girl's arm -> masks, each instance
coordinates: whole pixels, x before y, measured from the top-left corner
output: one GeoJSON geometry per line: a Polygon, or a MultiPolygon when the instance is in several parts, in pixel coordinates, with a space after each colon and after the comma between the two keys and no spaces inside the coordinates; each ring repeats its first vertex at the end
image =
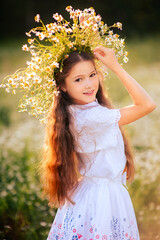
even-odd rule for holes
{"type": "Polygon", "coordinates": [[[102,46],[101,46],[94,49],[94,53],[96,58],[102,61],[106,67],[112,70],[118,77],[124,85],[131,97],[133,101],[134,105],[124,107],[120,109],[121,117],[119,121],[119,125],[123,125],[131,123],[153,111],[156,107],[156,105],[152,98],[149,95],[138,82],[129,75],[121,66],[118,62],[113,49],[109,49],[102,46]]]}

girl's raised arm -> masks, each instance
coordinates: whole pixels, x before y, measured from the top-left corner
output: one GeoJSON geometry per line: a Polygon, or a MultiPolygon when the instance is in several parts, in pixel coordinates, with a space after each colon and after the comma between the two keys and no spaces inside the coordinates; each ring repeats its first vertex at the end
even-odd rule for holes
{"type": "Polygon", "coordinates": [[[133,101],[134,105],[127,106],[122,108],[120,108],[121,117],[118,123],[120,125],[118,126],[123,125],[131,123],[153,111],[156,107],[156,105],[152,98],[149,95],[138,82],[129,75],[121,66],[118,62],[113,49],[109,49],[102,46],[101,46],[94,49],[94,53],[96,58],[103,62],[106,67],[110,69],[116,74],[123,84],[130,95],[133,101]]]}

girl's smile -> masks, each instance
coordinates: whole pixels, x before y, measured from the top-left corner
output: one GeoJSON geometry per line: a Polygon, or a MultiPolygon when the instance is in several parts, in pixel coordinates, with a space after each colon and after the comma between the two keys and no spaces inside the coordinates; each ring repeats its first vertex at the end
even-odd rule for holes
{"type": "Polygon", "coordinates": [[[94,92],[94,90],[91,91],[83,94],[87,94],[85,95],[91,96],[94,92]]]}

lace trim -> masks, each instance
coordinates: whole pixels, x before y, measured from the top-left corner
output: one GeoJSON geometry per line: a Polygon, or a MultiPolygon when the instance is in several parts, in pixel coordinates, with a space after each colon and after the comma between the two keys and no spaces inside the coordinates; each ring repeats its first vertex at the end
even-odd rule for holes
{"type": "Polygon", "coordinates": [[[115,125],[118,125],[118,121],[120,120],[121,116],[120,110],[118,109],[117,108],[116,115],[115,125]]]}
{"type": "Polygon", "coordinates": [[[120,110],[119,109],[115,109],[114,113],[114,117],[115,121],[114,124],[114,130],[113,131],[114,135],[116,135],[119,129],[119,126],[118,121],[120,120],[121,116],[120,110]]]}

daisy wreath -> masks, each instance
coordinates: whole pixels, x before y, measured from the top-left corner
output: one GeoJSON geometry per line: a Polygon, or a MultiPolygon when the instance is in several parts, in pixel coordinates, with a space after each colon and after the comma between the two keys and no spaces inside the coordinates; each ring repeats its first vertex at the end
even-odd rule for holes
{"type": "MultiPolygon", "coordinates": [[[[72,24],[64,19],[62,16],[57,13],[53,14],[53,18],[55,21],[46,25],[41,21],[39,13],[35,17],[35,21],[42,25],[32,29],[25,34],[29,37],[28,44],[23,45],[22,50],[31,52],[31,60],[26,62],[27,66],[26,68],[17,70],[15,73],[4,78],[0,87],[11,93],[16,94],[16,92],[24,91],[24,95],[20,100],[18,107],[20,108],[19,112],[24,112],[28,111],[28,113],[40,119],[41,123],[46,123],[47,114],[55,96],[59,95],[59,90],[56,85],[54,77],[57,71],[62,71],[64,58],[67,58],[72,51],[78,50],[79,52],[84,51],[93,54],[93,49],[100,45],[114,49],[117,58],[121,61],[128,62],[128,52],[124,50],[125,44],[124,39],[119,38],[119,34],[114,34],[111,29],[115,27],[122,30],[122,23],[119,22],[115,23],[111,26],[107,26],[102,20],[100,15],[96,15],[95,11],[92,7],[84,10],[75,10],[69,5],[65,10],[70,13],[70,18],[73,22],[72,24]],[[31,37],[34,33],[35,37],[31,37]]],[[[99,67],[101,64],[99,61],[99,67]]]]}

